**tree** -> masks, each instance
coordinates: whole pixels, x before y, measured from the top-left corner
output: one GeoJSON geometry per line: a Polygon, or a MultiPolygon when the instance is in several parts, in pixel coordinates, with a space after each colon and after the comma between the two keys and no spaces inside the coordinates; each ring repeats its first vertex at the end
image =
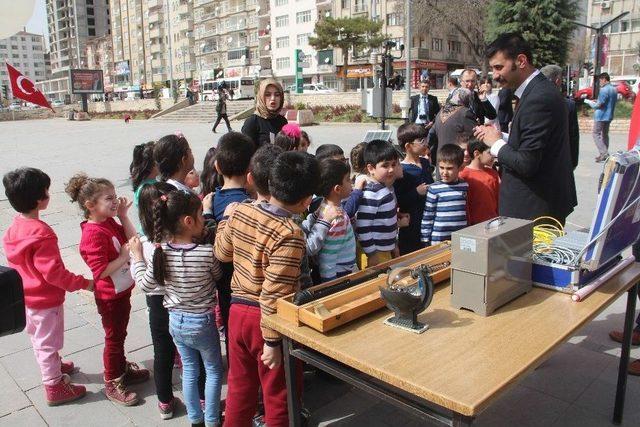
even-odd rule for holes
{"type": "Polygon", "coordinates": [[[373,48],[380,47],[386,37],[381,34],[382,22],[374,22],[363,17],[351,18],[336,18],[326,17],[317,22],[315,26],[316,37],[309,37],[309,45],[318,50],[333,48],[337,48],[341,50],[343,61],[343,90],[347,91],[347,71],[349,52],[351,50],[354,57],[360,51],[366,48],[373,48]]]}
{"type": "MultiPolygon", "coordinates": [[[[440,33],[444,26],[452,27],[458,35],[469,44],[473,57],[477,64],[483,66],[483,71],[486,71],[484,56],[485,44],[485,25],[488,6],[491,0],[450,0],[446,1],[430,0],[412,0],[411,11],[412,34],[433,34],[431,30],[436,28],[440,33]]],[[[404,1],[398,1],[395,10],[405,16],[404,1]]]]}
{"type": "Polygon", "coordinates": [[[530,43],[533,53],[534,65],[539,66],[550,64],[564,65],[566,63],[570,47],[571,35],[575,28],[573,21],[576,17],[579,7],[577,0],[495,0],[489,7],[489,22],[487,34],[487,42],[490,42],[502,33],[511,32],[516,32],[520,34],[530,43]]]}

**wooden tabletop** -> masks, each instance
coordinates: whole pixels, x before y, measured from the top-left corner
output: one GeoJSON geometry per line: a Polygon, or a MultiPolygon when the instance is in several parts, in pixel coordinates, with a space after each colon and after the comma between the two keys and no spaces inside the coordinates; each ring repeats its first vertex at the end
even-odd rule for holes
{"type": "Polygon", "coordinates": [[[547,358],[555,348],[565,341],[640,280],[640,265],[634,262],[581,302],[573,302],[567,294],[536,288],[501,308],[488,318],[465,310],[457,310],[450,307],[450,289],[447,285],[438,287],[431,304],[418,318],[429,325],[429,330],[419,335],[385,325],[383,321],[392,313],[385,308],[363,318],[324,334],[305,326],[297,326],[274,315],[265,319],[266,325],[302,344],[345,364],[403,390],[466,416],[476,416],[504,391],[520,380],[547,358]]]}

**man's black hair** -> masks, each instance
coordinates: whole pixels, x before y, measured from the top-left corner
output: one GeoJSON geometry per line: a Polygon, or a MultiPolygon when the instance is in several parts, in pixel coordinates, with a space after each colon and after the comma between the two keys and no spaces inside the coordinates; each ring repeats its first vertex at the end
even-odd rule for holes
{"type": "Polygon", "coordinates": [[[475,151],[479,151],[481,153],[486,152],[484,151],[491,149],[488,145],[481,141],[476,139],[473,139],[468,143],[467,147],[467,151],[471,159],[475,158],[474,157],[474,153],[475,151]]]}
{"type": "Polygon", "coordinates": [[[400,147],[404,150],[406,144],[411,143],[417,139],[427,138],[428,134],[428,130],[424,126],[413,123],[404,123],[398,128],[397,133],[397,137],[400,147]]]}
{"type": "Polygon", "coordinates": [[[464,159],[464,152],[462,148],[455,144],[446,144],[438,151],[437,156],[437,160],[438,164],[441,162],[447,163],[451,163],[455,164],[459,167],[462,166],[464,159]]]}
{"type": "Polygon", "coordinates": [[[607,72],[602,72],[599,76],[598,75],[599,79],[604,79],[609,82],[610,80],[610,76],[607,72]]]}
{"type": "Polygon", "coordinates": [[[292,151],[279,154],[270,170],[269,179],[269,191],[272,197],[279,201],[289,205],[293,205],[314,194],[317,190],[320,172],[317,160],[309,154],[302,152],[292,151]]]}
{"type": "Polygon", "coordinates": [[[232,132],[227,133],[220,138],[217,148],[216,155],[216,160],[219,171],[224,176],[241,176],[247,174],[251,159],[255,151],[255,146],[252,140],[247,136],[239,132],[232,132]]]}
{"type": "Polygon", "coordinates": [[[494,57],[498,52],[502,52],[505,57],[512,60],[516,59],[519,54],[524,54],[528,60],[529,64],[533,65],[533,59],[532,50],[528,42],[518,33],[504,33],[499,36],[491,43],[487,46],[485,54],[488,59],[494,57]]]}
{"type": "Polygon", "coordinates": [[[327,158],[331,158],[337,156],[344,157],[344,152],[342,148],[337,145],[333,144],[321,144],[316,150],[315,155],[317,160],[320,161],[327,158]]]}
{"type": "Polygon", "coordinates": [[[380,162],[398,160],[399,158],[399,153],[390,142],[383,140],[372,140],[365,146],[363,155],[364,159],[365,167],[370,164],[376,166],[380,162]]]}
{"type": "Polygon", "coordinates": [[[23,213],[27,213],[37,207],[39,201],[48,198],[46,193],[50,186],[51,181],[49,176],[44,172],[36,168],[24,167],[6,173],[3,178],[3,184],[5,188],[5,194],[13,208],[18,212],[23,213]]]}
{"type": "Polygon", "coordinates": [[[318,195],[325,197],[329,196],[334,187],[343,183],[345,176],[349,176],[350,172],[350,167],[342,161],[329,158],[326,158],[319,162],[320,172],[320,183],[318,189],[318,195]]]}
{"type": "Polygon", "coordinates": [[[276,159],[284,150],[280,147],[270,144],[265,144],[256,151],[251,160],[250,165],[250,169],[257,192],[263,195],[269,195],[269,172],[276,159]]]}

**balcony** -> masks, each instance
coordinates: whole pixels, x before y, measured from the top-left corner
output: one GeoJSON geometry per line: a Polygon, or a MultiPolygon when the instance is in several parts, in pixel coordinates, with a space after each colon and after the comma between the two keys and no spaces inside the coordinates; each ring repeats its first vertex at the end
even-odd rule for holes
{"type": "Polygon", "coordinates": [[[332,1],[330,0],[316,0],[316,7],[323,10],[326,9],[331,9],[332,3],[332,1]]]}
{"type": "Polygon", "coordinates": [[[227,66],[244,66],[248,65],[249,60],[245,57],[244,59],[240,58],[241,59],[231,59],[227,60],[227,66]]]}
{"type": "Polygon", "coordinates": [[[161,68],[166,66],[167,61],[163,58],[157,58],[151,60],[151,66],[154,68],[161,68]]]}
{"type": "Polygon", "coordinates": [[[272,77],[273,75],[273,71],[271,68],[265,69],[266,68],[262,68],[259,73],[259,77],[272,77]]]}
{"type": "Polygon", "coordinates": [[[149,38],[153,39],[155,38],[159,38],[163,37],[164,33],[161,27],[159,26],[157,26],[155,27],[149,31],[149,38]]]}
{"type": "Polygon", "coordinates": [[[152,44],[150,47],[150,52],[153,54],[159,53],[163,53],[164,51],[165,50],[163,45],[159,43],[155,43],[157,44],[152,44]]]}
{"type": "Polygon", "coordinates": [[[364,15],[368,14],[368,9],[367,5],[363,4],[358,4],[356,3],[353,10],[353,15],[364,15]]]}
{"type": "Polygon", "coordinates": [[[191,14],[192,12],[190,9],[189,5],[187,3],[183,3],[179,5],[177,9],[177,13],[181,15],[186,14],[191,14]]]}
{"type": "Polygon", "coordinates": [[[194,7],[196,7],[209,4],[213,4],[214,2],[214,0],[194,0],[194,4],[193,2],[194,7]]]}
{"type": "Polygon", "coordinates": [[[211,12],[204,14],[203,14],[198,18],[196,17],[198,22],[203,22],[216,18],[218,18],[218,13],[214,11],[215,12],[211,12]]]}
{"type": "Polygon", "coordinates": [[[163,15],[162,10],[157,11],[151,12],[150,12],[148,20],[148,23],[161,23],[162,21],[163,15]]]}
{"type": "Polygon", "coordinates": [[[258,34],[258,38],[270,38],[270,30],[259,30],[258,34]]]}
{"type": "Polygon", "coordinates": [[[163,6],[163,0],[147,0],[147,7],[149,10],[163,6]]]}
{"type": "Polygon", "coordinates": [[[178,31],[182,32],[183,31],[192,31],[194,23],[192,19],[183,19],[185,20],[181,20],[177,26],[178,31]]]}
{"type": "Polygon", "coordinates": [[[203,31],[197,32],[195,38],[198,39],[203,39],[211,37],[219,34],[217,27],[215,27],[203,31]]]}

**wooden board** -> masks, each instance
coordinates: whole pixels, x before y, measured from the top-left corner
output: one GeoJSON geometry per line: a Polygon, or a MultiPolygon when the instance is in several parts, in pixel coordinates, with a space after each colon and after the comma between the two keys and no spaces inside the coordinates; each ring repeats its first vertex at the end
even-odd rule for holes
{"type": "MultiPolygon", "coordinates": [[[[492,316],[484,317],[469,311],[450,308],[450,287],[438,287],[430,306],[419,316],[419,320],[431,326],[424,334],[414,334],[382,324],[391,311],[381,310],[326,333],[322,333],[305,326],[300,327],[276,315],[262,319],[265,325],[316,351],[409,393],[465,415],[476,416],[508,389],[526,376],[581,327],[591,320],[640,280],[640,263],[635,263],[616,275],[583,301],[578,303],[572,302],[570,295],[538,288],[498,309],[492,316]]],[[[576,370],[581,364],[576,360],[576,370]]]]}
{"type": "MultiPolygon", "coordinates": [[[[378,277],[350,288],[299,306],[293,304],[293,294],[279,299],[277,303],[277,315],[289,321],[299,325],[305,324],[321,332],[326,332],[345,324],[379,309],[386,305],[380,295],[379,287],[385,283],[387,276],[385,272],[378,277]]],[[[405,262],[407,267],[414,267],[424,264],[437,264],[450,261],[451,255],[450,246],[447,242],[420,250],[377,266],[370,268],[312,288],[319,289],[332,285],[348,278],[353,280],[368,274],[372,271],[405,262]]],[[[440,283],[448,280],[450,276],[450,268],[446,268],[430,275],[434,283],[440,283]]]]}

